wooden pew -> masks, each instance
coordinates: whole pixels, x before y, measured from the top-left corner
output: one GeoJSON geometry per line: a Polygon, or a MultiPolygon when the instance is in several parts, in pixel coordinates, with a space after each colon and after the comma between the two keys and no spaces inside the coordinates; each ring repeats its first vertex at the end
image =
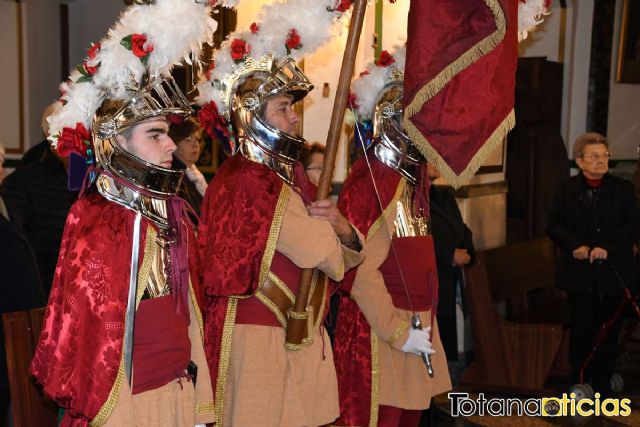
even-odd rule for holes
{"type": "Polygon", "coordinates": [[[4,330],[11,399],[11,407],[15,427],[56,427],[58,420],[58,408],[55,403],[45,398],[41,390],[29,372],[29,366],[36,347],[42,326],[45,313],[45,308],[2,314],[2,321],[4,330]]]}
{"type": "Polygon", "coordinates": [[[471,326],[475,351],[475,359],[464,372],[462,379],[463,385],[475,387],[489,386],[530,391],[543,389],[545,381],[555,364],[557,370],[566,373],[568,366],[566,354],[568,338],[568,308],[564,293],[554,287],[556,254],[554,244],[548,239],[540,239],[479,252],[477,256],[477,263],[465,271],[467,301],[471,318],[471,326]],[[495,305],[501,306],[500,314],[495,305]]]}

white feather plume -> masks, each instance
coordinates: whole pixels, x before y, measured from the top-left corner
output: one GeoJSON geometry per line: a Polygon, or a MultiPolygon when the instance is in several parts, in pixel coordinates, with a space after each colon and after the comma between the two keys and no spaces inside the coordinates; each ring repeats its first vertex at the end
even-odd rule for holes
{"type": "Polygon", "coordinates": [[[227,106],[222,102],[222,95],[219,90],[218,82],[223,81],[242,65],[232,60],[230,48],[233,40],[238,39],[244,40],[250,47],[250,56],[257,59],[267,54],[272,54],[278,58],[290,57],[297,60],[313,52],[326,43],[341,30],[341,26],[335,24],[343,14],[333,10],[337,4],[336,0],[283,0],[263,7],[259,13],[256,22],[258,29],[256,33],[246,30],[236,32],[232,34],[222,43],[221,48],[214,53],[213,59],[215,67],[209,74],[208,78],[203,78],[198,85],[199,93],[196,103],[203,105],[212,101],[216,102],[220,114],[226,113],[227,106]],[[296,31],[300,37],[301,46],[287,53],[286,42],[292,29],[296,31]]]}
{"type": "Polygon", "coordinates": [[[537,25],[543,22],[543,16],[550,14],[549,8],[550,0],[519,0],[518,13],[518,41],[521,41],[527,38],[529,32],[533,31],[537,25]]]}
{"type": "Polygon", "coordinates": [[[372,119],[375,106],[381,91],[391,80],[391,72],[395,69],[404,72],[406,57],[406,48],[403,44],[402,46],[396,46],[388,53],[395,59],[394,63],[386,67],[377,65],[373,62],[369,63],[365,68],[363,74],[352,82],[351,90],[355,97],[356,109],[356,115],[358,120],[368,120],[372,119]]]}
{"type": "MultiPolygon", "coordinates": [[[[86,63],[90,66],[98,66],[97,70],[90,81],[78,82],[82,75],[79,71],[73,71],[68,82],[62,84],[64,106],[55,114],[49,117],[51,139],[54,143],[64,127],[75,128],[76,123],[82,123],[89,129],[93,115],[105,99],[127,99],[131,95],[126,91],[140,86],[144,74],[154,77],[168,74],[173,66],[184,59],[188,61],[197,60],[202,44],[210,42],[217,27],[217,22],[211,18],[211,8],[193,0],[155,0],[154,4],[129,6],[121,15],[117,23],[109,30],[108,34],[100,43],[101,47],[95,59],[86,63]],[[145,47],[153,46],[153,51],[149,54],[146,64],[122,44],[122,39],[133,34],[143,34],[148,38],[145,47]]],[[[222,3],[237,3],[237,0],[227,0],[222,3]]]]}

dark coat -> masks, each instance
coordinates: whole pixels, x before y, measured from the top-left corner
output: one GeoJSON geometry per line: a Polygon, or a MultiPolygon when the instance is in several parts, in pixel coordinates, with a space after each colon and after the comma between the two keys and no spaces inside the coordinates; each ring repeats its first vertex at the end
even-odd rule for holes
{"type": "MultiPolygon", "coordinates": [[[[4,216],[0,215],[0,271],[2,275],[0,282],[0,314],[37,308],[45,305],[44,294],[35,260],[35,256],[28,241],[4,216]]],[[[0,390],[9,390],[3,330],[0,326],[0,390]]]]}
{"type": "Polygon", "coordinates": [[[581,246],[600,247],[607,251],[609,261],[617,270],[625,282],[630,286],[635,286],[636,278],[636,264],[632,246],[640,234],[640,212],[636,202],[632,183],[608,174],[604,176],[602,185],[595,193],[595,204],[591,200],[588,187],[582,173],[564,182],[557,192],[550,209],[547,231],[552,240],[557,244],[561,252],[558,270],[558,286],[563,289],[585,293],[595,292],[600,296],[616,297],[622,295],[622,287],[614,275],[607,262],[595,262],[591,265],[588,260],[575,260],[571,252],[581,246]]]}
{"type": "Polygon", "coordinates": [[[432,185],[430,191],[430,203],[431,225],[435,248],[438,274],[439,290],[438,315],[442,316],[453,317],[455,313],[455,306],[456,284],[459,280],[462,284],[462,268],[451,265],[455,249],[467,249],[471,259],[472,264],[475,260],[475,251],[472,240],[472,233],[463,221],[460,211],[454,197],[448,189],[432,185]]]}
{"type": "Polygon", "coordinates": [[[42,154],[40,159],[19,167],[12,173],[6,177],[0,190],[0,195],[4,200],[13,223],[16,227],[29,241],[35,252],[42,283],[45,290],[45,297],[49,293],[56,265],[64,227],[69,209],[77,197],[77,193],[68,190],[67,174],[61,161],[55,157],[51,151],[47,149],[42,154]]]}

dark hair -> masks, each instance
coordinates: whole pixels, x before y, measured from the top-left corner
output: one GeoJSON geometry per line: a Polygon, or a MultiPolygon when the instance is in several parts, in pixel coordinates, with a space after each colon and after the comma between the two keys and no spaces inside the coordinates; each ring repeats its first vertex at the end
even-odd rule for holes
{"type": "Polygon", "coordinates": [[[197,121],[194,118],[190,117],[185,119],[181,122],[176,124],[171,125],[168,133],[169,137],[177,144],[181,141],[189,137],[199,131],[200,127],[197,121]]]}
{"type": "Polygon", "coordinates": [[[317,142],[315,142],[305,146],[305,148],[302,153],[301,159],[300,159],[305,169],[309,166],[313,154],[320,153],[324,155],[325,151],[325,146],[317,142]]]}

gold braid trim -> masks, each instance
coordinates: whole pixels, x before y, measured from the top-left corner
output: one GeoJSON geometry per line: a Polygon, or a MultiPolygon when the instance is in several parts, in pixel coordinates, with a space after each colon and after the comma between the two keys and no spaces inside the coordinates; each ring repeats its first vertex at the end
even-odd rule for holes
{"type": "Polygon", "coordinates": [[[208,413],[214,412],[214,404],[212,403],[209,403],[205,404],[200,404],[196,405],[196,409],[195,410],[197,414],[208,413]]]}
{"type": "Polygon", "coordinates": [[[369,427],[376,427],[378,424],[379,398],[379,376],[380,372],[379,367],[378,337],[372,329],[370,334],[371,340],[371,361],[372,365],[371,378],[371,406],[369,427]]]}
{"type": "Polygon", "coordinates": [[[224,407],[224,398],[227,380],[231,349],[231,343],[236,314],[238,300],[234,297],[230,297],[227,307],[223,330],[218,371],[218,376],[216,385],[215,400],[215,413],[218,425],[224,425],[223,421],[224,407]]]}
{"type": "MultiPolygon", "coordinates": [[[[89,424],[94,427],[99,427],[103,426],[111,415],[118,399],[123,381],[125,376],[124,359],[124,351],[125,341],[123,337],[121,356],[117,375],[111,390],[107,399],[95,417],[89,424]]],[[[155,242],[157,233],[153,227],[148,226],[147,231],[142,265],[139,270],[138,274],[137,289],[137,303],[138,305],[142,296],[151,271],[153,261],[155,257],[155,252],[156,246],[155,242]]]]}
{"type": "Polygon", "coordinates": [[[400,182],[392,199],[383,212],[376,220],[369,229],[367,235],[366,240],[370,239],[382,226],[383,224],[386,225],[386,220],[391,216],[394,209],[396,209],[396,203],[401,197],[403,193],[404,189],[406,185],[406,180],[403,178],[401,178],[400,182]]]}
{"type": "Polygon", "coordinates": [[[279,322],[285,329],[287,325],[287,320],[282,313],[276,304],[274,303],[259,290],[255,295],[256,298],[265,305],[266,305],[269,310],[274,314],[279,322]]]}
{"type": "Polygon", "coordinates": [[[198,324],[201,335],[202,340],[204,341],[204,330],[203,319],[193,287],[191,280],[189,278],[189,291],[192,304],[193,304],[194,310],[198,324]]]}
{"type": "Polygon", "coordinates": [[[488,36],[477,43],[446,67],[435,77],[421,88],[416,94],[409,105],[405,108],[404,125],[411,139],[430,163],[434,164],[441,173],[444,179],[455,188],[459,187],[472,177],[488,156],[513,126],[515,122],[512,111],[480,149],[472,159],[470,163],[460,175],[456,174],[436,151],[424,136],[410,120],[412,116],[419,112],[425,103],[436,95],[458,74],[484,56],[493,51],[504,38],[506,30],[506,18],[497,0],[484,0],[487,6],[495,17],[496,30],[488,36]]]}
{"type": "Polygon", "coordinates": [[[290,196],[290,187],[284,184],[283,184],[277,203],[270,229],[269,234],[261,264],[257,291],[259,291],[267,280],[279,236],[285,209],[290,196]]]}
{"type": "Polygon", "coordinates": [[[287,297],[291,302],[293,304],[295,301],[296,296],[293,293],[283,281],[274,273],[270,271],[268,274],[268,279],[278,287],[287,297]]]}
{"type": "Polygon", "coordinates": [[[409,329],[409,322],[405,320],[401,320],[400,324],[396,330],[391,336],[388,340],[388,343],[391,345],[401,336],[409,329]]]}

